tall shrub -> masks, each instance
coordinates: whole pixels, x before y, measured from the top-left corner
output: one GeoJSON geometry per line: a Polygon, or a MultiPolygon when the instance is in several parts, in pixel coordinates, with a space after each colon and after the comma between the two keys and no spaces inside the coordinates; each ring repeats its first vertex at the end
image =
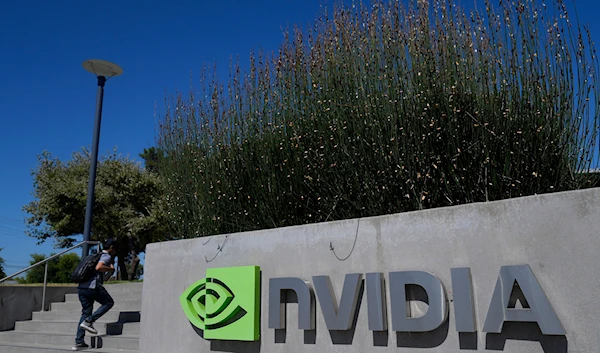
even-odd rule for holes
{"type": "Polygon", "coordinates": [[[165,154],[158,162],[165,187],[165,205],[170,223],[182,238],[377,215],[582,188],[591,185],[590,175],[579,173],[598,164],[599,96],[598,58],[588,31],[572,20],[561,1],[516,0],[485,3],[485,9],[465,10],[451,1],[413,1],[408,4],[395,0],[387,2],[376,1],[370,6],[336,7],[332,14],[323,11],[310,30],[287,33],[278,54],[252,54],[248,71],[243,73],[238,64],[232,67],[230,80],[223,85],[207,69],[202,74],[200,92],[167,97],[156,143],[165,154]]]}

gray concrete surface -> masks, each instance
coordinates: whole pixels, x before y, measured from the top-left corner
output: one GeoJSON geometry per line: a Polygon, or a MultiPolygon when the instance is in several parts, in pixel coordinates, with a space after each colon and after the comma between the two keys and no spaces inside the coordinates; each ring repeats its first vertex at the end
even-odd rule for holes
{"type": "Polygon", "coordinates": [[[236,352],[290,353],[305,352],[440,352],[444,353],[470,351],[532,353],[600,352],[600,298],[600,188],[546,195],[369,218],[197,239],[152,244],[147,247],[140,341],[140,350],[145,353],[236,352]],[[392,331],[374,333],[368,330],[366,300],[362,300],[355,326],[349,331],[327,331],[318,302],[316,331],[297,330],[297,306],[287,304],[287,331],[276,331],[268,328],[268,279],[274,277],[299,277],[309,281],[316,275],[329,275],[339,301],[345,273],[384,272],[386,279],[390,271],[419,270],[431,272],[442,280],[452,301],[450,269],[454,267],[470,267],[473,281],[478,334],[460,334],[456,333],[452,303],[448,323],[432,333],[416,334],[398,334],[392,331]],[[203,277],[207,268],[258,264],[262,269],[261,322],[261,341],[253,343],[206,341],[196,333],[181,309],[178,297],[189,285],[203,277]],[[529,264],[567,331],[567,336],[542,336],[535,324],[506,323],[502,334],[486,334],[481,332],[501,266],[529,264]]]}
{"type": "MultiPolygon", "coordinates": [[[[56,303],[51,304],[52,311],[40,312],[29,312],[29,320],[16,322],[13,330],[0,332],[0,353],[16,352],[21,353],[47,353],[71,351],[81,314],[81,305],[76,294],[64,294],[56,300],[63,301],[61,310],[55,310],[56,303]]],[[[131,284],[109,284],[105,286],[117,304],[105,315],[94,324],[101,335],[93,337],[87,333],[85,340],[89,345],[95,344],[94,352],[117,353],[137,353],[139,346],[140,316],[139,307],[141,306],[142,288],[141,282],[131,284]]],[[[27,296],[17,291],[5,303],[7,308],[13,309],[21,307],[25,311],[27,296]]],[[[76,291],[76,287],[56,287],[66,290],[70,288],[76,291]]],[[[5,311],[0,311],[0,317],[4,316],[5,311]]],[[[32,289],[34,287],[19,287],[32,289]]]]}
{"type": "MultiPolygon", "coordinates": [[[[0,285],[0,331],[10,330],[14,329],[15,321],[31,320],[33,311],[41,311],[42,307],[42,286],[18,286],[0,285]]],[[[76,286],[47,286],[45,309],[50,310],[50,303],[64,301],[65,299],[65,294],[78,292],[76,286]]]]}

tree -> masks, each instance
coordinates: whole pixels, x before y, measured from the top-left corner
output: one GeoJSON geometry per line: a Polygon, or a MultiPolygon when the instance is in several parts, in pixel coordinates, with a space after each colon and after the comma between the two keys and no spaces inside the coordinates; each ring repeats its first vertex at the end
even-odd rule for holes
{"type": "MultiPolygon", "coordinates": [[[[143,169],[139,163],[117,154],[116,149],[111,153],[100,157],[98,163],[91,240],[104,241],[109,238],[116,238],[119,246],[118,260],[122,279],[129,279],[126,263],[130,262],[138,253],[143,251],[147,243],[164,238],[163,227],[158,220],[157,213],[159,209],[155,203],[159,189],[158,176],[143,169]]],[[[27,233],[41,243],[49,239],[54,239],[55,247],[62,248],[70,246],[75,242],[75,236],[83,233],[90,163],[90,152],[86,149],[73,154],[71,160],[66,163],[52,156],[50,152],[44,151],[38,158],[38,165],[32,172],[34,182],[33,201],[24,206],[24,210],[30,215],[27,219],[27,233]]]]}
{"type": "MultiPolygon", "coordinates": [[[[4,259],[0,257],[0,279],[6,277],[6,275],[3,267],[5,263],[5,261],[4,259]]],[[[0,248],[0,250],[1,252],[3,248],[0,248]]]]}
{"type": "Polygon", "coordinates": [[[54,279],[54,283],[71,283],[71,275],[72,273],[78,265],[81,259],[77,254],[73,253],[68,253],[70,254],[65,254],[59,257],[56,265],[57,267],[54,279]]]}
{"type": "MultiPolygon", "coordinates": [[[[80,262],[80,257],[74,253],[68,253],[48,262],[48,277],[47,279],[48,283],[71,283],[70,275],[80,262]]],[[[45,269],[45,265],[40,265],[28,271],[25,277],[17,279],[19,283],[24,284],[39,283],[43,283],[44,279],[45,269]]],[[[30,255],[31,256],[30,265],[36,264],[46,258],[55,255],[53,254],[47,255],[35,253],[30,255]]]]}
{"type": "Polygon", "coordinates": [[[159,164],[159,159],[161,155],[161,151],[155,147],[151,147],[147,149],[145,147],[144,150],[139,156],[144,160],[144,166],[146,170],[152,173],[157,173],[160,171],[158,170],[159,164]]]}
{"type": "MultiPolygon", "coordinates": [[[[143,275],[144,271],[144,269],[143,265],[138,262],[132,261],[129,265],[128,263],[127,270],[129,275],[129,279],[132,280],[140,280],[143,275]]],[[[120,274],[119,276],[118,274],[117,279],[117,280],[121,280],[120,274]]]]}

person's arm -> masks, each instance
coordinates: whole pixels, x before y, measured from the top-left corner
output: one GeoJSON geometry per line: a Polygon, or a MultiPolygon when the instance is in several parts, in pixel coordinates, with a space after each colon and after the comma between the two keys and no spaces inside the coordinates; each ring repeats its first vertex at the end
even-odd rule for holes
{"type": "Polygon", "coordinates": [[[110,266],[101,261],[99,261],[96,267],[96,270],[99,272],[103,273],[107,272],[114,271],[114,266],[111,264],[110,266]]]}
{"type": "Polygon", "coordinates": [[[113,270],[106,272],[103,274],[104,278],[103,278],[105,282],[109,280],[113,275],[115,271],[114,268],[113,270]]]}

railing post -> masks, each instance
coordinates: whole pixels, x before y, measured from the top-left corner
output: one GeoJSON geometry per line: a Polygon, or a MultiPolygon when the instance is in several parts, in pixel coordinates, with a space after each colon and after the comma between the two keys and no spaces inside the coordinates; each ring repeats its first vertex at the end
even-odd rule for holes
{"type": "Polygon", "coordinates": [[[43,288],[42,303],[42,307],[41,311],[44,312],[45,310],[45,303],[46,293],[47,281],[48,269],[48,265],[49,261],[48,260],[45,264],[44,281],[43,288]]]}

